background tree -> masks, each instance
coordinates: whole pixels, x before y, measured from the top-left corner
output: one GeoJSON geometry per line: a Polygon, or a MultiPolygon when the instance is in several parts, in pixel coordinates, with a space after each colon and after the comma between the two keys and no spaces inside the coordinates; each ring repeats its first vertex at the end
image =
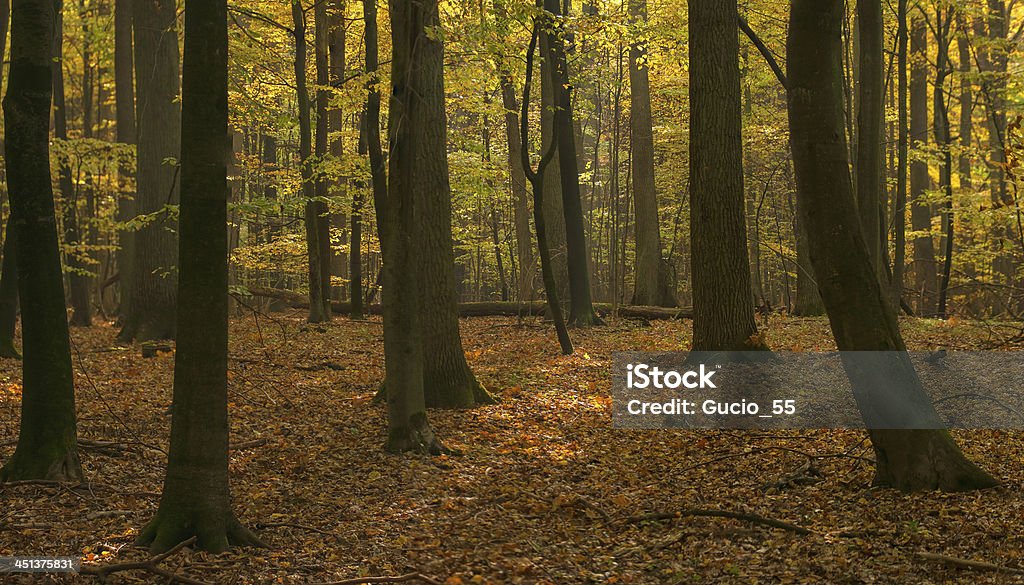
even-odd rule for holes
{"type": "Polygon", "coordinates": [[[23,326],[23,387],[20,430],[15,452],[0,470],[0,481],[35,479],[73,481],[83,479],[77,451],[75,399],[65,302],[52,187],[50,176],[49,131],[55,22],[53,0],[13,0],[11,12],[11,58],[7,92],[3,102],[5,134],[5,157],[8,187],[14,220],[23,326]]]}
{"type": "Polygon", "coordinates": [[[131,301],[119,337],[122,341],[174,338],[177,285],[177,252],[175,207],[179,199],[178,169],[177,162],[180,155],[179,58],[176,25],[176,3],[172,0],[135,0],[133,8],[134,51],[137,97],[137,187],[134,206],[136,232],[133,237],[131,267],[127,275],[122,275],[123,286],[129,288],[131,301]]]}
{"type": "MultiPolygon", "coordinates": [[[[929,164],[926,158],[918,156],[913,159],[910,166],[911,228],[917,235],[913,239],[913,256],[914,286],[918,299],[917,314],[921,316],[934,316],[937,300],[937,272],[933,240],[931,236],[931,209],[925,193],[930,187],[929,164]]],[[[911,54],[910,98],[910,139],[917,149],[928,143],[929,130],[928,109],[928,71],[930,67],[927,52],[927,24],[921,14],[915,10],[911,22],[910,48],[911,54]]]]}
{"type": "Polygon", "coordinates": [[[226,0],[186,0],[182,109],[182,181],[179,296],[181,309],[177,316],[178,343],[175,356],[174,403],[167,469],[159,508],[154,519],[139,533],[138,542],[158,554],[195,535],[197,548],[217,553],[232,545],[261,545],[260,541],[237,521],[231,509],[228,480],[228,437],[227,360],[228,349],[227,240],[227,206],[229,191],[227,180],[228,108],[228,45],[226,0]]]}

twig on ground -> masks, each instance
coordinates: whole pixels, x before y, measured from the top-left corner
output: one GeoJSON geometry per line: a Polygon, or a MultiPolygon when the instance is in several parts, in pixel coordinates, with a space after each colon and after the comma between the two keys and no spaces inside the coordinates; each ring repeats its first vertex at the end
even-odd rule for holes
{"type": "Polygon", "coordinates": [[[691,517],[714,517],[734,519],[789,531],[805,535],[813,533],[809,529],[783,521],[750,513],[737,512],[724,510],[702,509],[686,509],[676,512],[658,512],[629,517],[625,519],[625,523],[632,524],[646,521],[669,520],[691,517]]]}
{"type": "Polygon", "coordinates": [[[337,537],[338,536],[334,533],[310,526],[296,523],[284,522],[274,522],[272,523],[256,523],[254,526],[255,529],[260,529],[280,527],[287,527],[305,530],[325,535],[337,537]]]}
{"type": "Polygon", "coordinates": [[[317,585],[354,585],[384,583],[399,583],[417,581],[421,581],[430,585],[441,585],[441,582],[434,579],[421,573],[409,573],[404,575],[394,576],[362,577],[323,583],[317,585]]]}
{"type": "Polygon", "coordinates": [[[194,536],[173,547],[164,553],[156,555],[145,561],[118,563],[105,565],[85,565],[80,568],[80,574],[96,576],[103,582],[111,573],[135,570],[144,570],[163,577],[171,582],[178,582],[190,585],[208,585],[207,583],[161,568],[158,564],[196,541],[194,536]]]}
{"type": "Polygon", "coordinates": [[[925,560],[935,561],[961,568],[1017,574],[1024,574],[1024,569],[1002,566],[982,561],[977,561],[922,551],[917,553],[917,556],[925,560]]]}

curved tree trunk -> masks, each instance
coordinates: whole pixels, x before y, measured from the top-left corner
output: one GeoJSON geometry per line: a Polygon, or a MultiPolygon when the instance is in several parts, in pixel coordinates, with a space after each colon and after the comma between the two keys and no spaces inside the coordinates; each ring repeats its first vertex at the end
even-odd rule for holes
{"type": "Polygon", "coordinates": [[[75,397],[50,168],[49,142],[55,14],[53,0],[14,0],[12,7],[11,60],[7,94],[3,101],[7,177],[17,248],[23,327],[23,387],[19,438],[14,454],[0,470],[0,481],[39,479],[70,481],[83,479],[77,451],[75,397]]]}
{"type": "Polygon", "coordinates": [[[690,153],[691,256],[694,308],[693,351],[762,349],[754,318],[745,225],[741,97],[736,0],[690,0],[690,85],[691,123],[690,153]]]}
{"type": "Polygon", "coordinates": [[[175,358],[174,401],[170,447],[162,496],[156,516],[139,534],[138,544],[148,545],[153,553],[160,553],[195,535],[198,549],[219,553],[231,545],[259,545],[259,540],[240,524],[231,510],[228,480],[227,356],[228,346],[228,270],[227,205],[229,194],[227,179],[228,109],[227,0],[186,0],[182,124],[182,180],[179,298],[184,309],[177,314],[178,343],[175,358]]]}
{"type": "MultiPolygon", "coordinates": [[[[843,120],[841,32],[844,0],[794,0],[792,5],[788,45],[789,116],[798,195],[803,203],[801,217],[808,227],[812,262],[839,351],[887,351],[895,373],[916,389],[895,399],[926,406],[928,400],[908,358],[894,312],[877,277],[859,224],[850,174],[843,120]]],[[[964,457],[946,430],[920,429],[869,430],[876,456],[875,483],[908,491],[938,489],[953,491],[989,487],[995,480],[964,457]]],[[[865,387],[865,380],[851,371],[851,382],[858,397],[875,389],[865,387]]],[[[923,414],[934,419],[934,411],[929,408],[923,414]]]]}
{"type": "Polygon", "coordinates": [[[167,205],[177,205],[179,198],[178,167],[167,163],[168,159],[177,160],[180,155],[179,57],[176,27],[176,2],[172,0],[136,0],[133,6],[134,50],[138,96],[137,121],[138,138],[137,155],[137,190],[134,213],[147,219],[134,235],[132,247],[133,259],[128,282],[122,281],[130,290],[131,300],[119,338],[123,341],[174,338],[177,289],[177,226],[167,211],[167,205]]]}

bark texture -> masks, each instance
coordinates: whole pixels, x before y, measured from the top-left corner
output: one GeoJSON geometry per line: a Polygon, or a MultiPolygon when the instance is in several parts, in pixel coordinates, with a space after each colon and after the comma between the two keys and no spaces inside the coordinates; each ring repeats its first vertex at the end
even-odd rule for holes
{"type": "Polygon", "coordinates": [[[12,5],[10,70],[7,94],[3,101],[5,137],[5,159],[19,271],[19,291],[22,304],[24,362],[20,430],[15,452],[0,470],[0,481],[40,479],[67,481],[81,480],[83,475],[77,452],[75,398],[53,193],[50,175],[49,137],[55,17],[53,0],[15,0],[12,5]]]}
{"type": "MultiPolygon", "coordinates": [[[[800,217],[807,222],[812,262],[839,351],[879,351],[893,373],[915,388],[906,395],[890,398],[916,404],[926,419],[936,418],[911,364],[896,321],[896,315],[879,282],[858,223],[843,122],[841,30],[844,10],[842,0],[794,0],[792,5],[788,45],[789,117],[798,194],[803,204],[800,217]]],[[[950,491],[975,489],[993,485],[995,480],[964,457],[946,430],[869,430],[876,456],[875,483],[908,491],[939,489],[950,491]]],[[[874,396],[867,382],[879,380],[847,368],[862,413],[868,418],[862,398],[874,396]]]]}

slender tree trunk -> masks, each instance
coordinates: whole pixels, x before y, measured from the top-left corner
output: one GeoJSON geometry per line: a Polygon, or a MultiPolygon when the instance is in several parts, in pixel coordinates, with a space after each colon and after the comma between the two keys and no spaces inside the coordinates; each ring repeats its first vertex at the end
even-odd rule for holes
{"type": "MultiPolygon", "coordinates": [[[[78,191],[72,176],[71,162],[65,159],[60,161],[58,172],[62,203],[62,215],[65,245],[72,246],[72,250],[66,253],[66,261],[69,271],[68,279],[71,305],[73,310],[71,325],[86,327],[91,326],[91,308],[89,283],[83,272],[90,267],[79,258],[83,253],[80,249],[84,244],[78,218],[78,191]]],[[[67,142],[68,138],[67,109],[63,70],[63,0],[55,0],[55,64],[52,69],[53,75],[54,134],[56,139],[67,142]]]]}
{"type": "Polygon", "coordinates": [[[53,0],[14,0],[12,7],[10,71],[7,93],[3,102],[5,137],[5,160],[17,251],[23,324],[23,388],[19,437],[14,454],[0,470],[0,482],[36,479],[67,481],[81,480],[83,476],[77,452],[75,397],[53,194],[50,172],[49,135],[55,19],[53,0]]]}
{"type": "MultiPolygon", "coordinates": [[[[646,41],[644,40],[630,45],[629,70],[631,98],[630,103],[630,118],[632,179],[636,220],[636,259],[633,304],[673,307],[678,305],[668,277],[668,271],[662,267],[663,262],[654,171],[654,149],[646,41]]],[[[630,0],[628,5],[631,19],[640,26],[646,26],[647,14],[647,0],[630,0]]]]}
{"type": "MultiPolygon", "coordinates": [[[[561,25],[557,20],[552,22],[545,33],[547,40],[546,62],[550,60],[550,72],[554,98],[553,131],[559,153],[558,161],[561,185],[562,204],[566,230],[566,244],[570,299],[569,324],[584,327],[603,324],[592,307],[586,236],[584,228],[572,107],[572,87],[569,81],[564,35],[556,29],[561,29],[561,25]]],[[[558,0],[543,0],[543,7],[556,20],[561,10],[558,0]]]]}
{"type": "Polygon", "coordinates": [[[898,117],[897,171],[897,182],[896,195],[893,208],[894,256],[893,262],[890,299],[893,307],[899,309],[903,294],[906,250],[906,223],[908,152],[909,137],[907,104],[908,90],[908,29],[907,14],[908,0],[898,0],[897,17],[898,33],[897,75],[898,93],[896,108],[898,117]]]}
{"type": "MultiPolygon", "coordinates": [[[[842,0],[792,0],[788,46],[789,116],[798,195],[804,203],[800,213],[808,225],[813,264],[839,351],[888,351],[887,366],[914,390],[891,399],[919,405],[925,415],[935,415],[907,356],[892,305],[887,301],[869,256],[868,246],[857,223],[856,203],[849,172],[848,151],[843,130],[841,52],[842,0]]],[[[939,489],[952,491],[991,487],[995,480],[964,457],[947,431],[922,429],[910,430],[869,430],[876,457],[875,485],[893,486],[904,491],[939,489]]],[[[865,388],[865,377],[850,369],[850,377],[856,396],[877,394],[877,388],[865,388]]]]}
{"type": "MultiPolygon", "coordinates": [[[[542,199],[544,206],[545,222],[547,229],[547,238],[551,255],[552,269],[556,284],[559,298],[564,300],[569,298],[568,262],[566,224],[563,203],[560,157],[556,146],[555,154],[551,164],[546,167],[542,185],[545,190],[542,199]]],[[[554,122],[555,108],[555,94],[547,35],[541,35],[539,42],[542,58],[540,64],[541,107],[540,118],[541,149],[546,150],[549,144],[556,143],[554,122]]]]}
{"type": "Polygon", "coordinates": [[[177,254],[176,223],[168,212],[167,205],[177,205],[179,198],[178,167],[167,162],[180,157],[179,56],[176,27],[176,4],[174,0],[136,0],[133,6],[134,52],[138,100],[137,117],[138,142],[137,151],[137,190],[134,213],[148,218],[144,225],[135,232],[132,245],[133,261],[129,275],[132,280],[123,284],[131,288],[129,310],[119,337],[123,341],[174,338],[177,285],[177,254]]]}
{"type": "MultiPolygon", "coordinates": [[[[114,51],[116,139],[121,145],[136,144],[136,125],[132,25],[133,0],[115,0],[114,15],[115,47],[114,51]]],[[[118,233],[119,246],[116,257],[120,278],[118,315],[123,322],[131,313],[131,285],[135,280],[132,270],[134,259],[134,246],[135,234],[133,230],[121,229],[118,233]]],[[[123,224],[135,216],[135,205],[130,182],[132,178],[132,166],[125,161],[118,168],[118,181],[117,220],[123,224]]]]}
{"type": "Polygon", "coordinates": [[[14,344],[18,310],[18,289],[17,262],[16,258],[17,250],[16,224],[12,217],[8,217],[4,233],[2,268],[0,268],[0,357],[21,359],[21,355],[14,344]]]}
{"type": "Polygon", "coordinates": [[[736,0],[689,0],[690,30],[690,84],[691,126],[690,152],[691,170],[690,190],[694,323],[693,349],[697,351],[761,349],[765,346],[758,335],[750,294],[751,289],[746,237],[744,202],[742,123],[736,0]]]}
{"type": "Polygon", "coordinates": [[[299,154],[301,162],[302,191],[305,201],[304,222],[306,235],[310,305],[307,320],[313,324],[330,320],[329,308],[325,306],[325,301],[323,291],[320,218],[322,207],[316,199],[317,194],[312,159],[312,138],[310,100],[306,79],[307,74],[306,67],[307,56],[306,45],[305,19],[301,0],[291,0],[296,52],[294,61],[300,133],[299,142],[299,154]]]}
{"type": "MultiPolygon", "coordinates": [[[[313,7],[314,15],[314,51],[317,89],[315,93],[316,123],[314,156],[321,167],[329,153],[330,112],[329,103],[331,92],[328,88],[331,81],[328,50],[329,46],[329,26],[326,1],[316,1],[313,7]]],[[[331,260],[333,256],[330,238],[330,215],[326,200],[329,196],[329,181],[324,170],[316,168],[315,181],[315,202],[319,271],[320,301],[323,306],[324,322],[331,319],[330,301],[331,297],[331,260]]]]}
{"type": "MultiPolygon", "coordinates": [[[[435,166],[430,171],[437,173],[438,154],[445,156],[444,127],[437,128],[436,122],[445,118],[430,110],[444,97],[430,94],[441,87],[439,63],[428,63],[432,53],[443,54],[439,38],[427,34],[427,27],[437,22],[437,5],[431,1],[394,0],[390,6],[393,55],[392,60],[389,144],[389,190],[384,219],[386,223],[383,272],[384,340],[388,418],[388,437],[384,448],[390,452],[440,453],[444,449],[435,436],[427,418],[424,396],[424,344],[422,316],[420,254],[420,231],[422,227],[424,164],[431,159],[435,166]],[[434,153],[430,150],[440,142],[440,149],[434,153]]],[[[443,177],[430,177],[436,182],[443,177]]]]}
{"type": "Polygon", "coordinates": [[[517,116],[518,106],[511,76],[507,74],[501,74],[502,101],[505,112],[504,120],[508,147],[508,159],[513,206],[516,241],[516,256],[519,267],[519,276],[517,284],[517,298],[521,301],[531,300],[534,295],[534,286],[536,274],[536,264],[531,243],[531,232],[529,224],[530,206],[526,184],[527,180],[523,170],[521,147],[521,140],[517,127],[517,116]]]}
{"type": "Polygon", "coordinates": [[[233,545],[260,545],[259,540],[239,523],[231,509],[228,480],[228,447],[229,437],[227,380],[228,327],[227,204],[230,191],[227,180],[228,148],[228,45],[226,0],[186,0],[182,121],[180,277],[177,350],[175,354],[173,412],[167,469],[157,516],[139,533],[138,544],[148,545],[152,553],[160,553],[195,535],[197,548],[217,553],[233,545]]]}
{"type": "MultiPolygon", "coordinates": [[[[354,187],[351,214],[351,221],[349,263],[349,295],[351,306],[350,318],[356,320],[365,319],[363,306],[362,265],[362,259],[361,252],[364,199],[365,182],[360,179],[356,181],[354,187]]],[[[367,117],[364,109],[359,119],[360,131],[357,154],[362,157],[368,155],[368,140],[367,117]]]]}
{"type": "MultiPolygon", "coordinates": [[[[925,197],[931,183],[928,161],[920,157],[915,157],[910,166],[911,224],[913,231],[917,233],[913,240],[913,255],[914,287],[918,297],[917,314],[924,317],[934,316],[937,302],[937,272],[931,222],[932,215],[931,208],[925,197]]],[[[928,99],[928,71],[927,24],[921,15],[915,13],[911,22],[910,48],[911,52],[910,95],[910,141],[919,150],[929,142],[928,99]]]]}
{"type": "Polygon", "coordinates": [[[951,8],[943,19],[943,8],[936,8],[935,31],[937,49],[936,72],[933,95],[934,129],[936,144],[940,151],[940,161],[939,186],[943,193],[944,260],[940,278],[937,317],[943,318],[947,317],[947,304],[952,264],[955,225],[953,207],[951,137],[945,94],[945,80],[953,73],[948,59],[949,37],[952,21],[951,8]]]}
{"type": "Polygon", "coordinates": [[[883,45],[884,29],[881,0],[857,0],[858,59],[859,82],[857,86],[857,138],[856,181],[858,212],[872,263],[881,279],[884,275],[881,250],[883,217],[883,200],[882,189],[884,166],[884,62],[883,45]]]}

